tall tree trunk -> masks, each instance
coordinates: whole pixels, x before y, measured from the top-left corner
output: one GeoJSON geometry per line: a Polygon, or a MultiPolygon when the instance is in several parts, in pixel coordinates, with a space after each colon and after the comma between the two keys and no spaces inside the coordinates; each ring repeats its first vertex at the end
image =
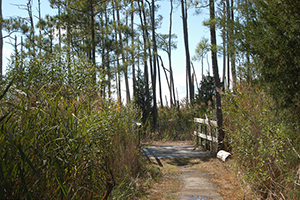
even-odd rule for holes
{"type": "MultiPolygon", "coordinates": [[[[119,37],[121,49],[122,64],[124,69],[125,89],[126,87],[126,98],[128,104],[130,101],[130,92],[128,78],[128,68],[124,53],[124,49],[123,44],[122,33],[120,29],[119,32],[119,37]]],[[[116,1],[117,17],[117,23],[119,27],[120,25],[120,11],[119,6],[120,8],[119,1],[116,1]]]]}
{"type": "MultiPolygon", "coordinates": [[[[15,58],[15,68],[18,73],[22,72],[21,71],[20,67],[19,69],[20,63],[19,65],[20,59],[18,50],[18,46],[17,37],[15,34],[15,42],[14,47],[15,53],[14,51],[15,56],[14,54],[15,58]]],[[[18,86],[19,88],[19,85],[18,86]]]]}
{"type": "Polygon", "coordinates": [[[27,6],[27,10],[30,22],[30,37],[29,39],[31,43],[31,49],[28,50],[31,51],[31,55],[32,55],[34,59],[35,57],[35,42],[34,35],[35,31],[34,26],[33,16],[32,9],[32,0],[28,0],[27,6]]]}
{"type": "Polygon", "coordinates": [[[196,74],[195,69],[192,61],[191,64],[193,71],[192,76],[193,82],[193,86],[195,81],[196,85],[197,87],[198,85],[198,83],[196,74]]]}
{"type": "MultiPolygon", "coordinates": [[[[226,80],[225,81],[226,73],[226,26],[224,23],[222,31],[223,48],[223,80],[222,78],[223,82],[223,87],[225,90],[226,80]]],[[[223,6],[223,10],[222,12],[224,13],[224,17],[226,17],[226,6],[224,1],[222,2],[223,6]]]]}
{"type": "MultiPolygon", "coordinates": [[[[111,94],[110,81],[110,74],[109,59],[107,54],[108,50],[105,48],[107,39],[107,35],[105,35],[105,31],[104,30],[107,26],[107,22],[108,18],[107,13],[107,8],[105,3],[104,8],[104,12],[101,13],[100,18],[100,23],[102,28],[101,35],[102,41],[101,58],[102,62],[101,67],[101,72],[103,80],[101,83],[100,90],[100,95],[104,100],[106,97],[106,88],[107,86],[108,94],[109,99],[111,94]],[[107,77],[107,81],[106,79],[107,77]]],[[[114,16],[113,14],[113,18],[114,20],[114,16]]],[[[115,35],[117,34],[116,32],[115,35]]]]}
{"type": "Polygon", "coordinates": [[[154,0],[152,0],[152,6],[151,4],[152,12],[151,16],[152,28],[152,34],[153,52],[153,73],[152,77],[153,101],[153,130],[157,129],[156,128],[157,116],[157,110],[156,93],[156,82],[157,58],[157,50],[156,41],[155,24],[155,7],[154,0]]]}
{"type": "Polygon", "coordinates": [[[230,33],[230,37],[231,45],[230,43],[231,51],[231,68],[233,84],[233,89],[235,89],[236,85],[236,75],[235,58],[235,54],[234,37],[233,39],[234,32],[233,28],[234,18],[233,1],[234,0],[231,0],[231,22],[230,33]]]}
{"type": "MultiPolygon", "coordinates": [[[[90,26],[91,30],[91,58],[93,66],[94,68],[96,65],[96,49],[95,32],[95,20],[94,5],[92,0],[90,0],[90,12],[91,28],[90,26]]],[[[96,83],[96,69],[94,72],[94,76],[93,79],[95,85],[96,83]]]]}
{"type": "MultiPolygon", "coordinates": [[[[2,81],[3,69],[3,41],[2,26],[2,21],[0,23],[0,81],[2,81]]],[[[2,10],[2,0],[0,0],[0,18],[1,20],[3,19],[2,10]]]]}
{"type": "Polygon", "coordinates": [[[25,58],[24,54],[24,50],[23,46],[24,48],[23,36],[21,36],[21,41],[20,56],[20,60],[21,64],[20,62],[21,70],[21,86],[24,87],[24,78],[23,74],[24,70],[24,59],[25,61],[24,56],[25,58]]]}
{"type": "MultiPolygon", "coordinates": [[[[42,35],[41,30],[40,28],[39,30],[39,37],[38,41],[39,39],[38,43],[39,41],[38,47],[39,45],[39,57],[41,57],[42,44],[41,37],[41,33],[42,35]]],[[[41,2],[42,1],[38,0],[38,10],[39,16],[38,17],[40,21],[41,19],[41,2]]],[[[52,42],[51,40],[51,44],[52,46],[52,42]]]]}
{"type": "MultiPolygon", "coordinates": [[[[117,52],[119,52],[117,49],[116,54],[116,59],[117,67],[116,78],[117,94],[118,102],[121,104],[122,99],[120,98],[122,98],[121,93],[121,73],[119,59],[119,53],[117,52]]],[[[115,38],[114,38],[116,42],[118,39],[118,31],[116,25],[115,27],[115,31],[114,29],[115,33],[115,38]]],[[[113,21],[116,22],[115,11],[113,11],[113,21]]],[[[116,7],[115,4],[114,6],[116,7]]]]}
{"type": "Polygon", "coordinates": [[[164,66],[163,61],[160,55],[158,55],[158,57],[160,61],[162,67],[164,71],[164,72],[167,82],[168,87],[171,92],[171,87],[168,76],[166,70],[166,68],[164,66]]]}
{"type": "Polygon", "coordinates": [[[148,68],[147,59],[147,48],[148,42],[146,36],[146,23],[144,25],[144,21],[146,22],[146,19],[143,20],[143,11],[142,9],[143,3],[142,1],[138,1],[139,11],[140,20],[143,33],[144,49],[143,62],[144,60],[144,76],[145,80],[146,96],[146,107],[147,109],[145,114],[146,118],[148,118],[150,111],[150,99],[149,82],[148,68]],[[139,4],[141,3],[142,5],[139,4]]]}
{"type": "MultiPolygon", "coordinates": [[[[71,24],[69,20],[65,23],[67,23],[67,31],[66,29],[67,33],[66,32],[67,36],[66,41],[67,46],[66,44],[67,52],[67,61],[68,77],[68,81],[70,85],[71,83],[71,51],[72,35],[71,27],[70,23],[71,24]]],[[[66,9],[67,14],[70,14],[70,10],[69,5],[70,7],[69,2],[68,4],[67,2],[66,9]]]]}
{"type": "Polygon", "coordinates": [[[169,33],[168,50],[169,48],[168,55],[169,64],[170,78],[170,84],[169,88],[170,92],[170,105],[172,106],[176,105],[176,99],[175,95],[174,82],[172,66],[172,61],[171,56],[172,48],[171,43],[172,45],[172,24],[173,6],[173,2],[174,1],[170,0],[170,20],[169,33]],[[172,97],[173,95],[173,99],[172,97]]]}
{"type": "MultiPolygon", "coordinates": [[[[147,27],[147,19],[145,10],[143,0],[141,1],[142,3],[143,8],[142,11],[144,22],[144,29],[145,27],[144,31],[145,31],[144,33],[146,37],[146,42],[147,40],[146,46],[148,49],[150,69],[151,80],[152,82],[152,86],[153,87],[153,77],[154,79],[153,74],[154,74],[153,71],[153,60],[151,49],[152,49],[150,44],[149,33],[147,27]]],[[[151,5],[149,1],[146,2],[149,4],[149,8],[151,9],[151,5]]],[[[153,91],[153,95],[154,93],[155,95],[154,90],[156,88],[152,88],[153,91]]]]}
{"type": "MultiPolygon", "coordinates": [[[[112,94],[111,81],[112,74],[111,70],[110,65],[109,50],[106,49],[105,59],[106,61],[106,68],[107,80],[108,96],[110,99],[112,94]]],[[[105,25],[106,29],[108,27],[109,17],[107,11],[107,5],[105,5],[105,25]]],[[[108,39],[106,35],[104,42],[105,40],[105,46],[106,44],[108,39]]]]}
{"type": "MultiPolygon", "coordinates": [[[[106,46],[108,40],[108,36],[104,34],[106,34],[105,28],[106,29],[107,29],[109,20],[108,14],[107,3],[104,3],[103,7],[104,11],[104,12],[101,13],[101,18],[100,18],[102,29],[102,65],[103,75],[106,75],[102,78],[105,80],[107,76],[107,80],[106,81],[102,81],[102,85],[101,88],[103,88],[104,96],[105,98],[106,94],[106,87],[107,89],[107,94],[109,99],[110,99],[112,94],[111,81],[112,74],[110,64],[109,51],[107,47],[106,46]],[[104,17],[104,23],[103,20],[103,15],[104,17]]],[[[115,20],[115,18],[113,15],[113,20],[115,20]]],[[[117,34],[116,32],[115,35],[117,34]]],[[[118,85],[117,83],[116,86],[118,85]]]]}
{"type": "MultiPolygon", "coordinates": [[[[218,130],[218,140],[219,142],[223,141],[224,135],[222,128],[222,124],[223,120],[222,115],[221,104],[220,87],[220,80],[219,76],[217,59],[216,44],[216,35],[215,24],[211,24],[210,27],[210,32],[212,49],[211,51],[212,59],[212,63],[214,80],[215,90],[216,107],[216,111],[218,130]]],[[[215,11],[214,4],[214,0],[210,0],[210,5],[209,3],[210,9],[210,21],[214,21],[215,17],[215,11]]]]}
{"type": "Polygon", "coordinates": [[[230,5],[229,0],[226,0],[226,4],[227,20],[227,29],[226,33],[227,45],[227,89],[231,88],[230,87],[230,56],[231,58],[230,53],[230,44],[229,39],[230,41],[229,36],[230,33],[229,29],[231,28],[230,25],[231,24],[230,21],[230,5]]]}
{"type": "MultiPolygon", "coordinates": [[[[250,54],[248,50],[246,53],[246,60],[247,74],[246,78],[248,79],[246,79],[248,84],[249,83],[252,81],[252,75],[250,67],[250,54]]],[[[250,2],[249,4],[248,0],[245,0],[246,8],[247,8],[246,13],[246,26],[248,26],[250,18],[249,13],[249,6],[250,2]]],[[[248,41],[249,40],[250,42],[249,37],[248,39],[249,33],[247,33],[246,36],[246,41],[248,41]]]]}
{"type": "Polygon", "coordinates": [[[186,58],[186,69],[187,87],[187,100],[189,99],[190,104],[192,105],[192,101],[194,97],[194,92],[192,80],[191,75],[191,70],[190,57],[189,46],[188,37],[187,18],[187,9],[186,0],[181,0],[182,19],[183,21],[183,31],[185,48],[186,58]]]}
{"type": "MultiPolygon", "coordinates": [[[[132,34],[131,39],[131,51],[132,67],[132,72],[133,88],[133,95],[135,98],[136,94],[136,83],[135,66],[135,62],[134,47],[135,49],[134,45],[135,41],[133,40],[135,40],[134,35],[135,34],[132,34]]],[[[132,33],[135,31],[134,30],[134,3],[132,0],[131,5],[131,29],[132,33]]]]}
{"type": "Polygon", "coordinates": [[[162,92],[161,81],[160,70],[158,56],[157,57],[157,69],[158,71],[157,70],[158,74],[159,90],[160,98],[162,109],[164,106],[163,105],[162,92]]]}
{"type": "MultiPolygon", "coordinates": [[[[59,25],[58,31],[59,45],[59,65],[63,65],[61,64],[62,62],[62,57],[61,59],[62,55],[62,38],[61,29],[61,25],[59,25]]],[[[58,8],[58,13],[59,19],[60,21],[61,11],[61,6],[59,3],[58,8]]],[[[65,66],[64,69],[65,71],[65,66]]],[[[59,24],[61,23],[57,23],[59,24]]]]}
{"type": "Polygon", "coordinates": [[[204,54],[202,54],[201,61],[201,68],[202,66],[201,70],[202,69],[201,73],[202,77],[201,75],[201,80],[203,80],[204,76],[204,54]]]}

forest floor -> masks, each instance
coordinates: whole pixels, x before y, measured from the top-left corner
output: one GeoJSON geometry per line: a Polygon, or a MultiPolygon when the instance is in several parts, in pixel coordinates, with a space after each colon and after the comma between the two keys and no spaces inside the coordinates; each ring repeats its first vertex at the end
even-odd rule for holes
{"type": "Polygon", "coordinates": [[[154,142],[145,149],[144,148],[144,153],[148,155],[152,164],[160,168],[162,175],[160,179],[155,183],[152,186],[149,193],[148,199],[155,200],[175,200],[179,199],[184,200],[198,200],[221,199],[225,200],[256,199],[247,185],[242,180],[238,172],[234,168],[234,162],[232,159],[228,159],[224,162],[216,158],[216,156],[206,151],[195,149],[194,148],[191,142],[154,142]]]}

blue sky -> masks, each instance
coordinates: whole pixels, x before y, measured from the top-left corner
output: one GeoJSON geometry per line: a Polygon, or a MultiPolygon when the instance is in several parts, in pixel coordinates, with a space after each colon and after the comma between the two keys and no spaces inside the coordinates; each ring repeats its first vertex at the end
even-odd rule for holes
{"type": "MultiPolygon", "coordinates": [[[[177,35],[177,49],[172,51],[172,64],[173,66],[175,87],[177,88],[180,100],[185,97],[185,86],[186,80],[185,67],[185,53],[182,27],[181,8],[174,6],[173,23],[172,32],[177,35]]],[[[188,9],[188,26],[189,40],[190,52],[191,58],[195,53],[196,46],[200,40],[204,37],[209,39],[209,29],[203,26],[203,21],[209,19],[208,9],[203,10],[203,12],[199,15],[195,15],[194,9],[188,9]]],[[[3,0],[3,17],[6,18],[16,16],[28,16],[27,11],[20,9],[12,4],[22,5],[26,4],[28,0],[3,0]]],[[[158,2],[160,5],[160,7],[157,14],[163,15],[164,19],[163,19],[161,28],[157,30],[157,32],[167,34],[169,30],[169,19],[170,5],[169,0],[163,0],[158,2]]],[[[55,11],[49,8],[49,4],[47,0],[41,0],[42,16],[44,16],[47,14],[55,14],[55,11]]],[[[4,69],[7,64],[7,59],[12,52],[12,46],[6,43],[10,41],[6,38],[4,46],[4,69]]],[[[163,71],[161,71],[161,76],[163,80],[163,95],[169,96],[168,90],[163,71]]],[[[199,82],[201,78],[201,71],[200,62],[194,62],[196,72],[198,81],[199,82]]],[[[168,60],[167,55],[164,51],[159,54],[162,56],[165,66],[168,66],[168,60]]],[[[33,0],[34,14],[36,16],[38,15],[37,8],[37,0],[33,0]]],[[[219,69],[220,77],[222,74],[222,68],[219,62],[219,69]]],[[[207,65],[205,60],[204,72],[208,71],[207,70],[207,65]]],[[[210,62],[211,57],[209,53],[208,58],[210,62]]],[[[219,43],[220,41],[216,41],[219,43]]]]}

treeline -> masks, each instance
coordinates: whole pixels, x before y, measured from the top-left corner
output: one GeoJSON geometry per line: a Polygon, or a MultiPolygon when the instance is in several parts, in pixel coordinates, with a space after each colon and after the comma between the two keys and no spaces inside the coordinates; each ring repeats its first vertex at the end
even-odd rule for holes
{"type": "Polygon", "coordinates": [[[123,103],[133,101],[143,103],[143,115],[147,118],[151,115],[154,128],[157,120],[157,100],[162,107],[164,100],[162,95],[161,86],[162,79],[166,78],[170,94],[168,94],[170,105],[175,106],[177,101],[175,93],[171,59],[168,66],[164,66],[163,61],[158,54],[158,49],[163,49],[171,55],[171,49],[177,48],[173,41],[174,35],[157,33],[156,30],[160,23],[161,17],[157,15],[157,2],[143,1],[101,1],[97,0],[85,1],[50,1],[50,6],[58,14],[41,17],[41,1],[28,0],[27,4],[17,6],[27,11],[28,17],[15,17],[3,20],[3,29],[9,33],[20,32],[23,36],[14,38],[12,43],[15,47],[15,52],[11,60],[10,67],[6,75],[10,78],[13,73],[18,72],[19,77],[15,77],[15,84],[23,85],[34,70],[34,76],[37,82],[43,81],[38,77],[46,72],[49,78],[45,84],[59,83],[72,85],[74,81],[74,74],[78,75],[93,85],[98,85],[101,98],[106,99],[114,98],[123,103]],[[76,62],[87,62],[89,66],[75,66],[76,62]],[[33,3],[37,3],[38,15],[34,15],[33,3]],[[35,70],[32,62],[35,62],[38,66],[35,70]],[[130,78],[132,82],[132,87],[129,86],[130,78]],[[89,79],[83,77],[88,74],[89,79]],[[122,90],[126,92],[122,97],[122,90]],[[145,92],[145,96],[139,95],[145,92]]]}

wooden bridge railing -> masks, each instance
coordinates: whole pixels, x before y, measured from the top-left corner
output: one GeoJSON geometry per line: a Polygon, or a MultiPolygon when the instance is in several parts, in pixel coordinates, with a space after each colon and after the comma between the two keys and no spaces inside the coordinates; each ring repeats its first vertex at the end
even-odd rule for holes
{"type": "Polygon", "coordinates": [[[206,148],[204,149],[208,149],[211,151],[218,151],[218,138],[217,121],[209,120],[209,119],[206,114],[206,119],[196,118],[194,118],[194,122],[199,123],[198,130],[199,131],[194,131],[194,135],[196,136],[196,142],[198,146],[199,144],[199,139],[200,141],[200,145],[202,145],[206,148]],[[209,149],[208,147],[209,145],[209,149]]]}

